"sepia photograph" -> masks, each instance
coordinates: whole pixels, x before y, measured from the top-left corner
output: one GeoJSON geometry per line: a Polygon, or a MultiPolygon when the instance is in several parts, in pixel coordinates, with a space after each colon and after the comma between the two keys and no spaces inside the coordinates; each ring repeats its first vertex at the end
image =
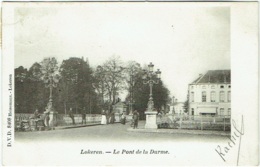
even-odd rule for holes
{"type": "MultiPolygon", "coordinates": [[[[41,2],[11,3],[3,3],[3,65],[10,63],[5,73],[7,86],[6,115],[2,115],[4,119],[4,146],[3,159],[6,165],[93,165],[97,166],[112,165],[137,166],[146,165],[240,165],[248,163],[255,166],[258,162],[258,148],[252,144],[254,157],[247,153],[252,159],[247,160],[239,159],[241,139],[247,133],[244,127],[250,118],[238,109],[240,96],[236,93],[241,82],[237,82],[238,72],[236,66],[242,58],[233,56],[234,49],[232,32],[232,16],[242,5],[237,7],[231,3],[191,3],[159,2],[141,3],[89,2],[76,3],[54,2],[47,3],[41,2]],[[26,153],[11,160],[12,151],[16,154],[26,153]]],[[[258,120],[252,120],[255,134],[252,139],[253,144],[258,140],[258,120]]],[[[252,102],[251,111],[258,118],[257,102],[252,102]]],[[[246,9],[257,13],[257,4],[249,4],[246,9]]],[[[257,32],[257,26],[247,24],[246,28],[255,28],[251,32],[257,32]]],[[[252,65],[253,80],[258,72],[252,65]]],[[[257,48],[252,57],[257,59],[257,48]]],[[[253,14],[251,22],[255,23],[254,17],[258,16],[253,14]]],[[[257,40],[258,35],[251,35],[257,40]]]]}

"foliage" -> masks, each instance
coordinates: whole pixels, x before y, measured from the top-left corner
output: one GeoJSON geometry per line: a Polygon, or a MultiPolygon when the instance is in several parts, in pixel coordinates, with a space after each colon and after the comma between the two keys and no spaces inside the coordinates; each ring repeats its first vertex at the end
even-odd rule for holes
{"type": "MultiPolygon", "coordinates": [[[[149,85],[146,85],[144,84],[142,79],[143,75],[142,71],[139,71],[136,75],[136,81],[134,87],[133,85],[134,102],[135,100],[134,108],[139,111],[143,112],[146,110],[148,101],[149,99],[150,90],[149,85]]],[[[167,106],[169,99],[169,90],[164,86],[163,81],[161,81],[157,84],[154,84],[153,87],[153,97],[154,105],[155,109],[159,110],[163,107],[164,109],[166,104],[167,106]]],[[[152,78],[155,80],[156,80],[156,78],[152,78]]]]}
{"type": "Polygon", "coordinates": [[[112,56],[102,65],[98,67],[95,73],[96,79],[96,84],[97,91],[101,93],[104,99],[104,96],[107,97],[110,104],[110,105],[115,104],[117,97],[122,90],[124,90],[124,71],[125,69],[122,62],[119,57],[113,56],[112,56]]]}
{"type": "Polygon", "coordinates": [[[184,103],[184,112],[187,113],[188,113],[189,107],[189,97],[187,95],[187,99],[184,103]]]}
{"type": "Polygon", "coordinates": [[[46,86],[50,86],[51,85],[55,87],[56,87],[58,82],[59,82],[60,77],[59,72],[59,68],[57,64],[58,64],[56,58],[52,57],[48,57],[50,58],[45,58],[41,63],[40,70],[40,74],[41,78],[46,85],[46,86]]]}
{"type": "MultiPolygon", "coordinates": [[[[124,91],[128,92],[126,99],[126,101],[130,101],[131,96],[134,103],[133,108],[142,112],[146,110],[149,97],[149,86],[143,84],[143,69],[140,64],[134,61],[127,62],[125,66],[119,57],[113,56],[93,70],[90,66],[88,61],[86,61],[82,58],[73,57],[62,61],[60,66],[55,58],[45,58],[42,62],[33,64],[28,70],[21,66],[15,69],[15,113],[33,113],[37,107],[41,113],[44,111],[49,99],[50,93],[50,85],[55,87],[52,92],[54,109],[60,113],[66,113],[71,107],[75,113],[80,113],[85,106],[86,113],[100,113],[102,109],[109,109],[117,101],[118,95],[124,91]]],[[[153,96],[155,108],[159,109],[163,106],[169,103],[169,92],[162,82],[153,86],[153,96]]]]}
{"type": "Polygon", "coordinates": [[[27,69],[21,66],[15,69],[15,112],[19,113],[18,112],[22,113],[26,112],[27,108],[28,101],[27,100],[27,91],[26,89],[28,88],[27,83],[27,77],[28,73],[27,69]]]}
{"type": "Polygon", "coordinates": [[[99,112],[99,110],[97,110],[98,106],[97,101],[97,96],[92,85],[94,81],[93,74],[93,72],[88,63],[89,62],[82,60],[84,59],[76,58],[71,58],[63,61],[60,68],[60,72],[62,77],[61,84],[59,88],[60,92],[58,93],[60,94],[59,99],[60,104],[64,107],[64,111],[70,109],[68,108],[72,108],[78,113],[80,113],[85,106],[85,108],[87,113],[92,113],[99,112]]]}

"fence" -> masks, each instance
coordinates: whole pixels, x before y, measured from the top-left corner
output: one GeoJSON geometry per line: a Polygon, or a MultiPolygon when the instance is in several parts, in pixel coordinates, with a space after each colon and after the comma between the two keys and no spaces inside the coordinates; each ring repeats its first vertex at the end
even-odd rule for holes
{"type": "Polygon", "coordinates": [[[216,116],[196,115],[192,116],[186,115],[180,115],[169,114],[165,115],[157,116],[157,123],[159,128],[181,129],[192,129],[205,130],[230,131],[231,127],[230,120],[230,116],[216,116]]]}
{"type": "MultiPolygon", "coordinates": [[[[69,116],[69,115],[62,114],[58,114],[57,117],[57,125],[60,126],[64,126],[71,125],[73,124],[72,120],[69,116]]],[[[86,123],[100,123],[101,121],[101,115],[99,114],[86,114],[86,123]]],[[[74,114],[75,125],[76,124],[82,124],[82,115],[80,114],[74,114]]]]}
{"type": "MultiPolygon", "coordinates": [[[[69,115],[62,114],[58,114],[57,117],[57,126],[65,126],[72,125],[72,120],[69,116],[69,115]]],[[[101,122],[101,115],[99,114],[86,114],[86,123],[96,123],[101,122]]],[[[24,120],[31,120],[29,119],[33,117],[33,114],[16,113],[15,116],[15,121],[16,123],[20,122],[24,120]]],[[[74,114],[75,125],[76,124],[82,124],[82,118],[81,114],[74,114]]],[[[43,114],[40,116],[42,120],[44,118],[43,114]]]]}

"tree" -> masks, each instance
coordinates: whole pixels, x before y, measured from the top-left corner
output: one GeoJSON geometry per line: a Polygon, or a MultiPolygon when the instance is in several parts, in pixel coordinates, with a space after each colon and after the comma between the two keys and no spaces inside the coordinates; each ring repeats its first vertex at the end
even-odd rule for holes
{"type": "Polygon", "coordinates": [[[27,75],[27,82],[26,91],[28,96],[27,98],[30,103],[28,103],[27,107],[32,113],[36,108],[39,109],[41,111],[43,111],[45,107],[46,101],[47,103],[48,93],[45,91],[44,84],[41,79],[42,74],[41,71],[41,66],[40,64],[36,62],[30,68],[27,75]]]}
{"type": "Polygon", "coordinates": [[[123,64],[119,57],[112,56],[112,57],[103,64],[102,67],[104,71],[104,77],[103,81],[104,81],[105,92],[107,96],[109,99],[110,103],[114,104],[116,100],[116,97],[119,93],[124,87],[124,75],[123,73],[125,69],[123,66],[123,64]]]}
{"type": "Polygon", "coordinates": [[[70,107],[75,108],[77,113],[84,107],[85,107],[88,113],[99,112],[98,105],[97,96],[94,90],[93,85],[95,81],[93,76],[93,72],[89,65],[87,61],[84,61],[84,59],[76,58],[69,58],[68,60],[64,60],[60,68],[60,71],[62,78],[60,86],[60,103],[63,104],[65,111],[67,106],[70,107]]]}
{"type": "Polygon", "coordinates": [[[44,110],[46,102],[48,102],[47,97],[48,99],[48,92],[45,90],[43,81],[41,79],[42,74],[41,71],[41,66],[39,63],[35,62],[28,70],[21,66],[20,67],[15,69],[15,112],[18,113],[33,113],[37,107],[40,111],[44,110]]]}
{"type": "Polygon", "coordinates": [[[28,94],[26,92],[27,76],[28,72],[27,69],[22,66],[21,66],[15,69],[15,113],[27,113],[28,111],[26,105],[27,107],[27,100],[28,94]]]}
{"type": "Polygon", "coordinates": [[[126,89],[128,92],[128,94],[126,98],[126,102],[127,100],[129,104],[129,111],[132,112],[133,110],[134,100],[134,96],[133,87],[134,87],[137,80],[138,79],[137,74],[142,72],[142,68],[141,68],[140,64],[134,61],[128,61],[125,70],[125,76],[126,86],[127,84],[126,89]]]}
{"type": "MultiPolygon", "coordinates": [[[[133,87],[134,99],[135,103],[134,108],[142,112],[146,110],[149,97],[150,90],[148,85],[143,84],[143,78],[142,80],[143,74],[143,73],[144,72],[140,71],[134,76],[136,77],[136,81],[134,86],[133,87]]],[[[169,95],[170,93],[168,89],[164,86],[163,81],[160,81],[159,84],[154,84],[153,87],[153,95],[154,107],[159,110],[163,106],[167,105],[169,101],[169,95]]],[[[155,79],[157,78],[152,78],[155,79]]]]}
{"type": "Polygon", "coordinates": [[[96,90],[98,94],[98,99],[100,104],[103,109],[105,108],[105,95],[107,92],[105,88],[105,71],[102,66],[98,66],[95,71],[94,74],[94,79],[93,86],[96,90]]]}
{"type": "Polygon", "coordinates": [[[184,112],[187,113],[188,113],[189,109],[189,94],[188,92],[187,99],[184,103],[184,112]]]}

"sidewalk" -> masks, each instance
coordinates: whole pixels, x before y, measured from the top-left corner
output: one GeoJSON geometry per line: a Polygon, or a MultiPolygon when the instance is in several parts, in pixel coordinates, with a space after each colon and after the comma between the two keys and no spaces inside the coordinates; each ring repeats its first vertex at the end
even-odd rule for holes
{"type": "MultiPolygon", "coordinates": [[[[80,124],[73,125],[71,124],[72,125],[63,126],[59,126],[55,127],[55,130],[61,129],[65,129],[78,128],[90,126],[96,126],[101,125],[101,122],[92,122],[94,123],[80,124]]],[[[114,123],[118,123],[120,122],[116,122],[114,123]]]]}
{"type": "Polygon", "coordinates": [[[142,133],[158,133],[175,134],[183,134],[200,135],[215,135],[226,136],[230,136],[230,131],[219,131],[201,130],[196,130],[178,129],[144,129],[145,123],[144,121],[140,121],[138,125],[138,129],[133,129],[133,127],[127,128],[127,131],[131,132],[142,133]]]}
{"type": "Polygon", "coordinates": [[[73,125],[59,126],[55,127],[55,130],[64,129],[78,128],[82,127],[93,126],[101,125],[101,123],[100,122],[96,122],[94,123],[80,124],[73,125]]]}

